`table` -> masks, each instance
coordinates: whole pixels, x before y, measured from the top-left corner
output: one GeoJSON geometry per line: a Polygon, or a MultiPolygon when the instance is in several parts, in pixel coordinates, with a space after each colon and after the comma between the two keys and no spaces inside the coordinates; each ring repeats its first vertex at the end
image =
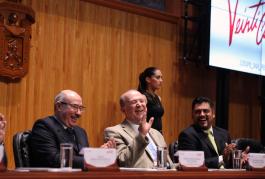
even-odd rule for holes
{"type": "Polygon", "coordinates": [[[91,179],[95,178],[114,179],[119,179],[123,178],[130,179],[160,179],[164,178],[169,179],[261,179],[265,179],[265,171],[250,171],[230,172],[232,171],[226,172],[216,171],[208,172],[210,171],[198,172],[193,172],[173,171],[163,172],[165,171],[159,172],[130,172],[120,171],[116,172],[112,171],[105,171],[83,172],[71,172],[73,173],[67,172],[24,172],[10,171],[0,172],[0,178],[9,179],[36,179],[76,179],[91,178],[91,179]]]}

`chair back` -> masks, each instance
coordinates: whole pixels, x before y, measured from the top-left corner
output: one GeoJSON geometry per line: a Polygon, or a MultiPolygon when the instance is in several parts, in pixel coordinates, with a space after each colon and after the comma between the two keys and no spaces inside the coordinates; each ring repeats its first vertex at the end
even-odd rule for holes
{"type": "Polygon", "coordinates": [[[21,167],[30,167],[29,149],[29,140],[31,133],[31,131],[29,130],[25,131],[16,133],[13,137],[13,151],[14,155],[15,163],[16,168],[21,167]]]}
{"type": "Polygon", "coordinates": [[[178,140],[174,141],[173,143],[169,144],[169,155],[173,163],[177,163],[178,161],[178,156],[175,155],[175,154],[178,150],[178,140]]]}
{"type": "Polygon", "coordinates": [[[248,152],[255,153],[263,153],[265,152],[264,150],[264,146],[261,144],[262,143],[254,139],[248,138],[239,138],[234,141],[236,144],[238,149],[243,150],[245,150],[248,145],[250,147],[250,151],[248,152]]]}

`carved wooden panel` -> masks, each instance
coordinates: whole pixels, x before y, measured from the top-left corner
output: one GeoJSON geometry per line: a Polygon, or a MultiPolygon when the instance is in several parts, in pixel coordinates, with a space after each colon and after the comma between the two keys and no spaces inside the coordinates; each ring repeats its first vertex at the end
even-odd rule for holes
{"type": "Polygon", "coordinates": [[[31,35],[31,26],[34,22],[34,11],[30,8],[21,4],[12,2],[1,2],[0,5],[0,76],[4,76],[13,79],[23,77],[27,73],[28,69],[29,59],[30,41],[31,35]]]}

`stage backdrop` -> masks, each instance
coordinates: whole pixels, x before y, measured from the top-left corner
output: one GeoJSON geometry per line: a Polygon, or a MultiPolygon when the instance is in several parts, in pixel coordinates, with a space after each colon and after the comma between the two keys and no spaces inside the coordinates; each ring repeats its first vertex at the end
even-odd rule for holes
{"type": "MultiPolygon", "coordinates": [[[[119,107],[119,95],[129,89],[138,87],[138,74],[149,66],[157,66],[163,72],[163,88],[159,91],[165,110],[165,114],[163,118],[163,130],[166,141],[170,143],[176,139],[180,131],[191,123],[191,102],[194,97],[200,95],[205,95],[215,100],[216,72],[204,67],[183,63],[181,57],[183,31],[181,16],[183,7],[180,0],[179,7],[179,16],[178,23],[174,24],[97,5],[77,0],[23,0],[22,3],[30,6],[36,11],[36,22],[33,26],[29,67],[29,73],[21,80],[11,81],[0,79],[0,111],[6,116],[8,123],[5,142],[9,161],[9,168],[14,168],[12,144],[12,137],[17,132],[31,129],[34,122],[38,119],[53,114],[53,103],[54,97],[61,89],[71,89],[77,91],[83,98],[83,103],[87,108],[78,124],[88,132],[90,145],[96,147],[103,143],[103,130],[108,126],[116,125],[124,119],[119,107]]],[[[255,76],[247,76],[236,73],[231,73],[231,100],[229,112],[230,121],[229,128],[233,137],[247,136],[259,139],[260,109],[257,97],[259,93],[259,79],[255,76]]]]}

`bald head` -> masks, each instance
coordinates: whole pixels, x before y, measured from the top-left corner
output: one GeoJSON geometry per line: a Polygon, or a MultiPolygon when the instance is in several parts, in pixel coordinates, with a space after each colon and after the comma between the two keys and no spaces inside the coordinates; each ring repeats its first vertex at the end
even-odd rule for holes
{"type": "Polygon", "coordinates": [[[125,115],[127,120],[129,120],[134,123],[137,124],[139,124],[143,117],[144,116],[146,116],[146,112],[147,110],[146,106],[147,100],[145,96],[138,91],[133,89],[127,91],[120,96],[120,106],[122,111],[125,115]]]}
{"type": "Polygon", "coordinates": [[[123,93],[120,97],[120,106],[122,109],[125,105],[127,101],[128,103],[129,98],[132,96],[137,95],[141,95],[145,97],[145,96],[140,93],[139,91],[132,89],[129,90],[123,93]]]}
{"type": "Polygon", "coordinates": [[[67,101],[68,103],[68,99],[74,97],[79,98],[81,99],[80,95],[74,91],[72,90],[63,90],[58,94],[56,96],[54,102],[54,104],[67,101]]]}
{"type": "Polygon", "coordinates": [[[80,118],[83,111],[84,107],[82,104],[82,99],[80,95],[74,91],[70,90],[63,90],[57,95],[56,96],[54,102],[54,108],[56,117],[62,121],[67,127],[72,127],[76,125],[77,125],[77,119],[80,118]]]}

